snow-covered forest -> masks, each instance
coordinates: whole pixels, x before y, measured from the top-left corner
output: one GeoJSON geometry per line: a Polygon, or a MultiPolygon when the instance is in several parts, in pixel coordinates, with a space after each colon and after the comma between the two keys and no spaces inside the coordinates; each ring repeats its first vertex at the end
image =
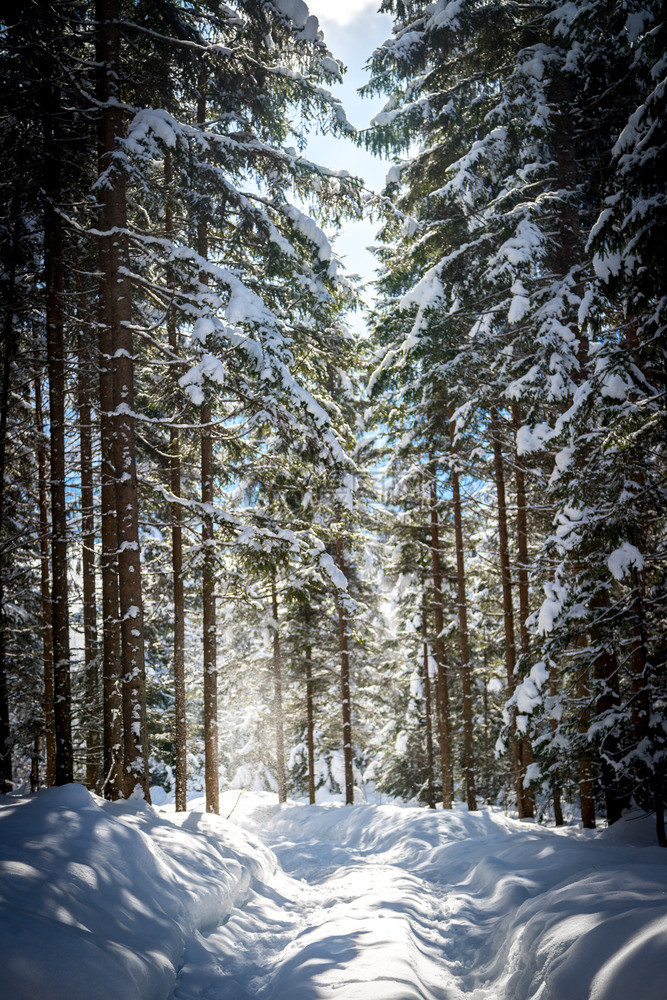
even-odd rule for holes
{"type": "MultiPolygon", "coordinates": [[[[382,108],[366,123],[352,122],[338,94],[347,67],[304,0],[35,0],[11,5],[0,20],[0,307],[0,815],[10,864],[40,866],[27,849],[29,815],[42,834],[78,812],[90,867],[107,887],[118,872],[94,838],[105,835],[150,882],[146,843],[170,858],[198,904],[178,902],[172,951],[113,992],[83,991],[81,998],[171,997],[183,937],[221,925],[254,892],[240,935],[253,959],[235,986],[209,986],[234,950],[230,920],[215,960],[188,953],[180,997],[329,997],[282,966],[263,987],[260,941],[274,917],[256,903],[278,862],[257,840],[263,824],[285,870],[310,881],[368,856],[397,867],[376,898],[379,912],[414,879],[468,886],[460,841],[475,841],[479,921],[497,919],[496,945],[481,944],[470,902],[448,965],[488,963],[450,992],[437,992],[438,942],[423,929],[423,977],[399,993],[343,987],[343,998],[465,997],[619,1000],[650,954],[667,954],[645,930],[656,907],[628,829],[665,848],[664,800],[667,795],[666,345],[667,303],[667,27],[653,0],[385,0],[358,5],[391,25],[387,41],[367,51],[363,95],[382,108]],[[637,961],[603,981],[579,976],[582,957],[542,992],[541,967],[566,953],[523,950],[503,972],[512,934],[540,935],[537,924],[503,921],[524,899],[542,848],[557,855],[532,892],[551,908],[556,875],[590,868],[599,849],[629,880],[614,913],[630,912],[633,885],[644,907],[613,947],[637,961]],[[374,227],[375,276],[356,275],[339,249],[346,228],[361,220],[374,227]],[[348,167],[354,147],[384,160],[386,182],[378,190],[348,167]],[[499,903],[494,894],[517,850],[527,866],[499,903]],[[201,814],[187,836],[194,800],[205,814],[237,812],[244,834],[201,814]],[[336,156],[316,162],[307,143],[325,135],[336,156]],[[440,842],[452,843],[455,874],[441,875],[440,842]],[[187,875],[185,857],[201,848],[209,859],[187,875]],[[309,858],[308,836],[329,844],[309,858]],[[230,886],[212,889],[217,864],[230,886]],[[383,823],[399,832],[380,844],[383,823]]],[[[33,980],[18,962],[11,1000],[41,997],[64,944],[49,925],[35,932],[51,957],[33,980]]],[[[65,925],[89,926],[56,877],[65,925]]],[[[36,890],[2,896],[10,911],[27,899],[52,912],[36,890]]],[[[562,903],[575,923],[587,891],[583,884],[562,903]]],[[[60,833],[54,856],[79,858],[60,833]]],[[[284,887],[287,914],[298,909],[296,889],[284,887]]],[[[312,961],[329,960],[319,929],[312,961]]],[[[152,900],[166,914],[169,885],[152,900]]],[[[144,951],[156,954],[155,936],[146,929],[144,951]]]]}

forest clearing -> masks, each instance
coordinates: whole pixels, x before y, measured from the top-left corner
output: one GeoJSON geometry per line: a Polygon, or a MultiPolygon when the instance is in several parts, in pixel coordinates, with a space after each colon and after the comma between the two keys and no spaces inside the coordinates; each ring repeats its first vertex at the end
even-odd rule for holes
{"type": "Polygon", "coordinates": [[[614,1000],[663,998],[667,949],[667,452],[667,24],[654,0],[182,0],[25,0],[0,17],[0,896],[8,1000],[220,1000],[227,998],[382,1000],[614,1000]]]}

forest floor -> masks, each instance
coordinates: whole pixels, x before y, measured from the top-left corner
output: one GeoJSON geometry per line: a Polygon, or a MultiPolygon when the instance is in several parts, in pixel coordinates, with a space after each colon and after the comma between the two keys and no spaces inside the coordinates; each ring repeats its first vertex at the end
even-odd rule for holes
{"type": "Polygon", "coordinates": [[[653,819],[631,815],[610,830],[596,833],[573,827],[555,830],[511,819],[490,807],[470,814],[461,806],[450,813],[395,805],[275,805],[270,795],[226,793],[222,805],[230,820],[204,815],[196,801],[186,815],[147,807],[141,802],[106,804],[76,785],[22,799],[10,797],[0,808],[0,932],[5,1000],[414,1000],[624,1000],[641,995],[642,1000],[664,1000],[667,959],[667,851],[654,846],[653,819]]]}

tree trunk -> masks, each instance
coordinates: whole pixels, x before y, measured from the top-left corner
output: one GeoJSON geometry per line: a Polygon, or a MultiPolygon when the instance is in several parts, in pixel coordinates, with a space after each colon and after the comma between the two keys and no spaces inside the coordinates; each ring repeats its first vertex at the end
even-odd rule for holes
{"type": "Polygon", "coordinates": [[[582,824],[584,828],[592,829],[596,827],[593,772],[590,754],[584,747],[584,743],[589,726],[589,702],[591,695],[586,666],[582,664],[577,671],[577,694],[580,714],[578,728],[579,733],[582,737],[582,749],[579,755],[579,777],[582,824]]]}
{"type": "Polygon", "coordinates": [[[454,423],[450,413],[449,429],[452,458],[451,473],[457,569],[457,600],[459,624],[459,637],[461,656],[461,669],[463,705],[464,751],[464,774],[467,804],[469,811],[477,810],[476,797],[473,746],[473,716],[472,691],[467,614],[467,604],[461,503],[459,474],[456,464],[456,455],[454,449],[454,423]]]}
{"type": "MultiPolygon", "coordinates": [[[[553,780],[553,787],[552,796],[554,811],[554,819],[556,827],[564,825],[564,819],[562,811],[561,797],[560,776],[558,768],[556,767],[552,770],[553,780]]],[[[550,670],[550,696],[553,703],[557,694],[557,677],[553,665],[550,670]]],[[[551,724],[552,732],[555,733],[558,727],[558,723],[556,719],[552,717],[551,724]]]]}
{"type": "MultiPolygon", "coordinates": [[[[618,742],[616,726],[607,729],[601,748],[602,757],[601,766],[601,774],[608,824],[612,824],[621,818],[623,811],[630,805],[630,789],[619,774],[616,766],[622,754],[618,742]]],[[[601,648],[594,662],[594,674],[598,689],[596,712],[598,716],[620,709],[621,705],[618,675],[618,662],[613,648],[602,641],[601,648]]]]}
{"type": "MultiPolygon", "coordinates": [[[[338,601],[339,635],[339,645],[341,660],[341,692],[343,731],[344,770],[345,778],[345,798],[346,804],[354,804],[354,788],[352,738],[350,686],[349,654],[347,630],[347,620],[343,602],[339,595],[338,601]]],[[[342,541],[337,537],[336,542],[336,552],[338,568],[344,573],[344,558],[342,541]]]]}
{"type": "MultiPolygon", "coordinates": [[[[316,804],[315,771],[314,730],[314,709],[312,663],[312,646],[307,634],[304,651],[306,684],[307,745],[308,761],[308,776],[309,804],[316,804]]],[[[311,616],[310,608],[306,607],[304,616],[306,628],[308,630],[311,616]]]]}
{"type": "Polygon", "coordinates": [[[430,487],[430,519],[432,570],[434,598],[435,636],[435,650],[438,696],[437,700],[439,741],[440,745],[442,792],[443,809],[451,809],[453,805],[453,778],[451,752],[451,731],[448,682],[448,673],[443,636],[444,622],[442,591],[442,578],[440,556],[439,523],[437,509],[437,494],[435,474],[433,474],[430,487]]]}
{"type": "MultiPolygon", "coordinates": [[[[502,588],[506,667],[508,691],[510,699],[515,691],[516,648],[515,641],[507,521],[505,486],[499,419],[496,407],[491,407],[490,412],[494,459],[494,471],[497,499],[499,547],[499,556],[502,588]]],[[[524,803],[523,772],[520,755],[520,744],[516,730],[516,708],[512,706],[510,735],[512,765],[519,818],[525,818],[524,803]]]]}
{"type": "MultiPolygon", "coordinates": [[[[173,659],[174,699],[175,811],[185,811],[187,807],[187,738],[185,672],[185,624],[182,541],[181,476],[180,433],[173,426],[170,430],[170,482],[172,496],[176,499],[171,503],[173,595],[174,612],[173,659]]],[[[172,239],[174,235],[172,199],[172,169],[171,154],[166,153],[165,161],[166,220],[165,225],[167,239],[172,239]]],[[[178,338],[174,312],[170,310],[167,323],[170,352],[173,360],[178,354],[178,338]]],[[[169,283],[173,288],[173,277],[169,275],[169,283]]]]}
{"type": "Polygon", "coordinates": [[[282,670],[278,610],[278,604],[275,569],[271,576],[271,594],[273,626],[273,663],[274,685],[274,704],[276,747],[276,760],[279,804],[285,803],[286,797],[283,708],[282,699],[282,670]]]}
{"type": "Polygon", "coordinates": [[[39,442],[37,451],[40,534],[40,566],[42,619],[41,623],[44,682],[44,694],[43,705],[46,759],[45,778],[47,787],[55,786],[55,735],[53,653],[51,612],[50,559],[50,532],[47,501],[47,460],[43,424],[41,383],[39,377],[35,377],[35,410],[36,430],[39,442]]]}
{"type": "Polygon", "coordinates": [[[118,547],[118,584],[120,619],[123,718],[124,792],[127,797],[138,788],[149,802],[143,607],[140,554],[134,408],[134,359],[131,323],[131,286],[126,276],[129,260],[126,234],[126,190],[123,172],[114,170],[112,160],[118,139],[123,135],[120,87],[121,71],[120,65],[119,0],[96,0],[99,48],[101,110],[99,133],[99,174],[110,171],[106,184],[101,185],[98,194],[100,205],[100,268],[106,284],[104,325],[109,329],[113,373],[114,431],[113,449],[118,547]]]}
{"type": "Polygon", "coordinates": [[[50,464],[51,478],[50,482],[52,523],[51,546],[52,590],[52,625],[54,664],[54,708],[56,747],[56,785],[62,785],[73,781],[73,761],[71,716],[68,573],[67,568],[67,518],[66,495],[65,416],[66,403],[65,352],[62,305],[63,285],[63,241],[62,222],[52,203],[46,201],[44,215],[44,258],[46,301],[46,336],[49,382],[50,464]]]}
{"type": "Polygon", "coordinates": [[[488,684],[489,680],[486,663],[486,649],[484,657],[483,694],[483,770],[484,792],[484,800],[485,804],[490,804],[490,790],[489,725],[488,684]]]}
{"type": "MultiPolygon", "coordinates": [[[[116,517],[115,480],[113,460],[113,378],[111,364],[112,345],[109,328],[102,321],[99,333],[99,382],[101,455],[100,464],[101,508],[101,554],[100,567],[102,587],[102,672],[103,724],[103,780],[102,794],[113,801],[123,796],[122,676],[121,671],[117,552],[118,547],[116,517]]],[[[107,287],[102,285],[102,299],[107,293],[107,287]]]]}
{"type": "MultiPolygon", "coordinates": [[[[217,683],[217,645],[216,622],[214,533],[212,510],[213,502],[213,463],[212,412],[209,402],[201,405],[201,465],[203,518],[202,523],[203,566],[202,573],[204,702],[205,760],[206,812],[219,813],[218,726],[217,683]]],[[[197,227],[198,252],[203,259],[208,255],[208,234],[206,221],[200,220],[197,227]]],[[[197,112],[198,123],[203,124],[205,120],[205,97],[199,96],[197,112]]],[[[202,274],[200,281],[207,283],[207,274],[202,274]]]]}
{"type": "Polygon", "coordinates": [[[427,803],[430,809],[436,809],[434,782],[434,760],[431,713],[431,691],[429,669],[429,649],[427,641],[427,617],[426,606],[422,610],[422,678],[424,690],[425,706],[426,765],[426,776],[427,803]]]}
{"type": "Polygon", "coordinates": [[[83,609],[86,704],[86,786],[96,792],[100,791],[102,762],[100,758],[99,693],[95,558],[95,534],[92,435],[92,412],[89,385],[84,363],[86,354],[84,345],[80,337],[78,355],[78,398],[81,472],[81,513],[83,609]]]}
{"type": "MultiPolygon", "coordinates": [[[[529,598],[529,575],[526,492],[525,483],[525,468],[521,458],[515,449],[515,481],[517,500],[517,539],[518,561],[519,619],[520,643],[522,657],[527,664],[530,654],[530,639],[527,622],[530,613],[529,598]]],[[[522,779],[528,766],[532,763],[532,746],[528,735],[523,735],[520,740],[519,751],[522,775],[522,779]]],[[[534,818],[534,794],[530,787],[526,788],[522,780],[522,794],[523,815],[527,818],[534,818]]],[[[521,425],[521,416],[518,404],[514,403],[512,407],[513,424],[515,435],[521,425]]]]}
{"type": "Polygon", "coordinates": [[[18,219],[17,199],[15,194],[12,200],[11,244],[9,254],[8,289],[4,307],[2,349],[3,356],[0,404],[0,794],[6,794],[13,788],[12,747],[7,679],[6,646],[4,611],[4,582],[2,532],[4,521],[4,500],[6,449],[11,370],[16,350],[16,335],[14,317],[16,306],[16,250],[18,219]]]}
{"type": "MultiPolygon", "coordinates": [[[[212,513],[205,513],[202,522],[203,567],[202,573],[203,638],[205,762],[206,808],[207,812],[219,813],[218,733],[217,676],[217,653],[214,537],[212,513]]],[[[201,406],[201,420],[202,424],[201,443],[202,504],[205,510],[213,508],[213,452],[211,426],[211,409],[207,403],[201,406]]]]}

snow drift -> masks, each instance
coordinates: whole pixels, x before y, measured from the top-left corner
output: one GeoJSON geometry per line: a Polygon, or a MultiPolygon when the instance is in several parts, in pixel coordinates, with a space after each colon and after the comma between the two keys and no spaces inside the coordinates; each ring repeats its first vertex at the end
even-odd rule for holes
{"type": "Polygon", "coordinates": [[[203,814],[181,814],[168,820],[140,800],[113,805],[95,797],[78,784],[47,790],[26,799],[11,799],[0,807],[0,937],[3,949],[2,995],[5,1000],[159,1000],[170,996],[189,949],[196,946],[198,934],[222,922],[249,894],[252,879],[269,879],[276,865],[271,853],[226,821],[203,814]]]}
{"type": "Polygon", "coordinates": [[[667,852],[653,846],[653,820],[634,816],[599,834],[568,827],[558,831],[511,819],[497,809],[437,811],[389,805],[276,806],[268,794],[223,795],[223,810],[232,811],[235,823],[194,810],[185,814],[162,813],[140,801],[107,804],[76,785],[10,799],[0,805],[0,922],[4,959],[2,1000],[426,1000],[615,1000],[639,994],[643,1000],[662,1000],[667,959],[667,852]]]}

